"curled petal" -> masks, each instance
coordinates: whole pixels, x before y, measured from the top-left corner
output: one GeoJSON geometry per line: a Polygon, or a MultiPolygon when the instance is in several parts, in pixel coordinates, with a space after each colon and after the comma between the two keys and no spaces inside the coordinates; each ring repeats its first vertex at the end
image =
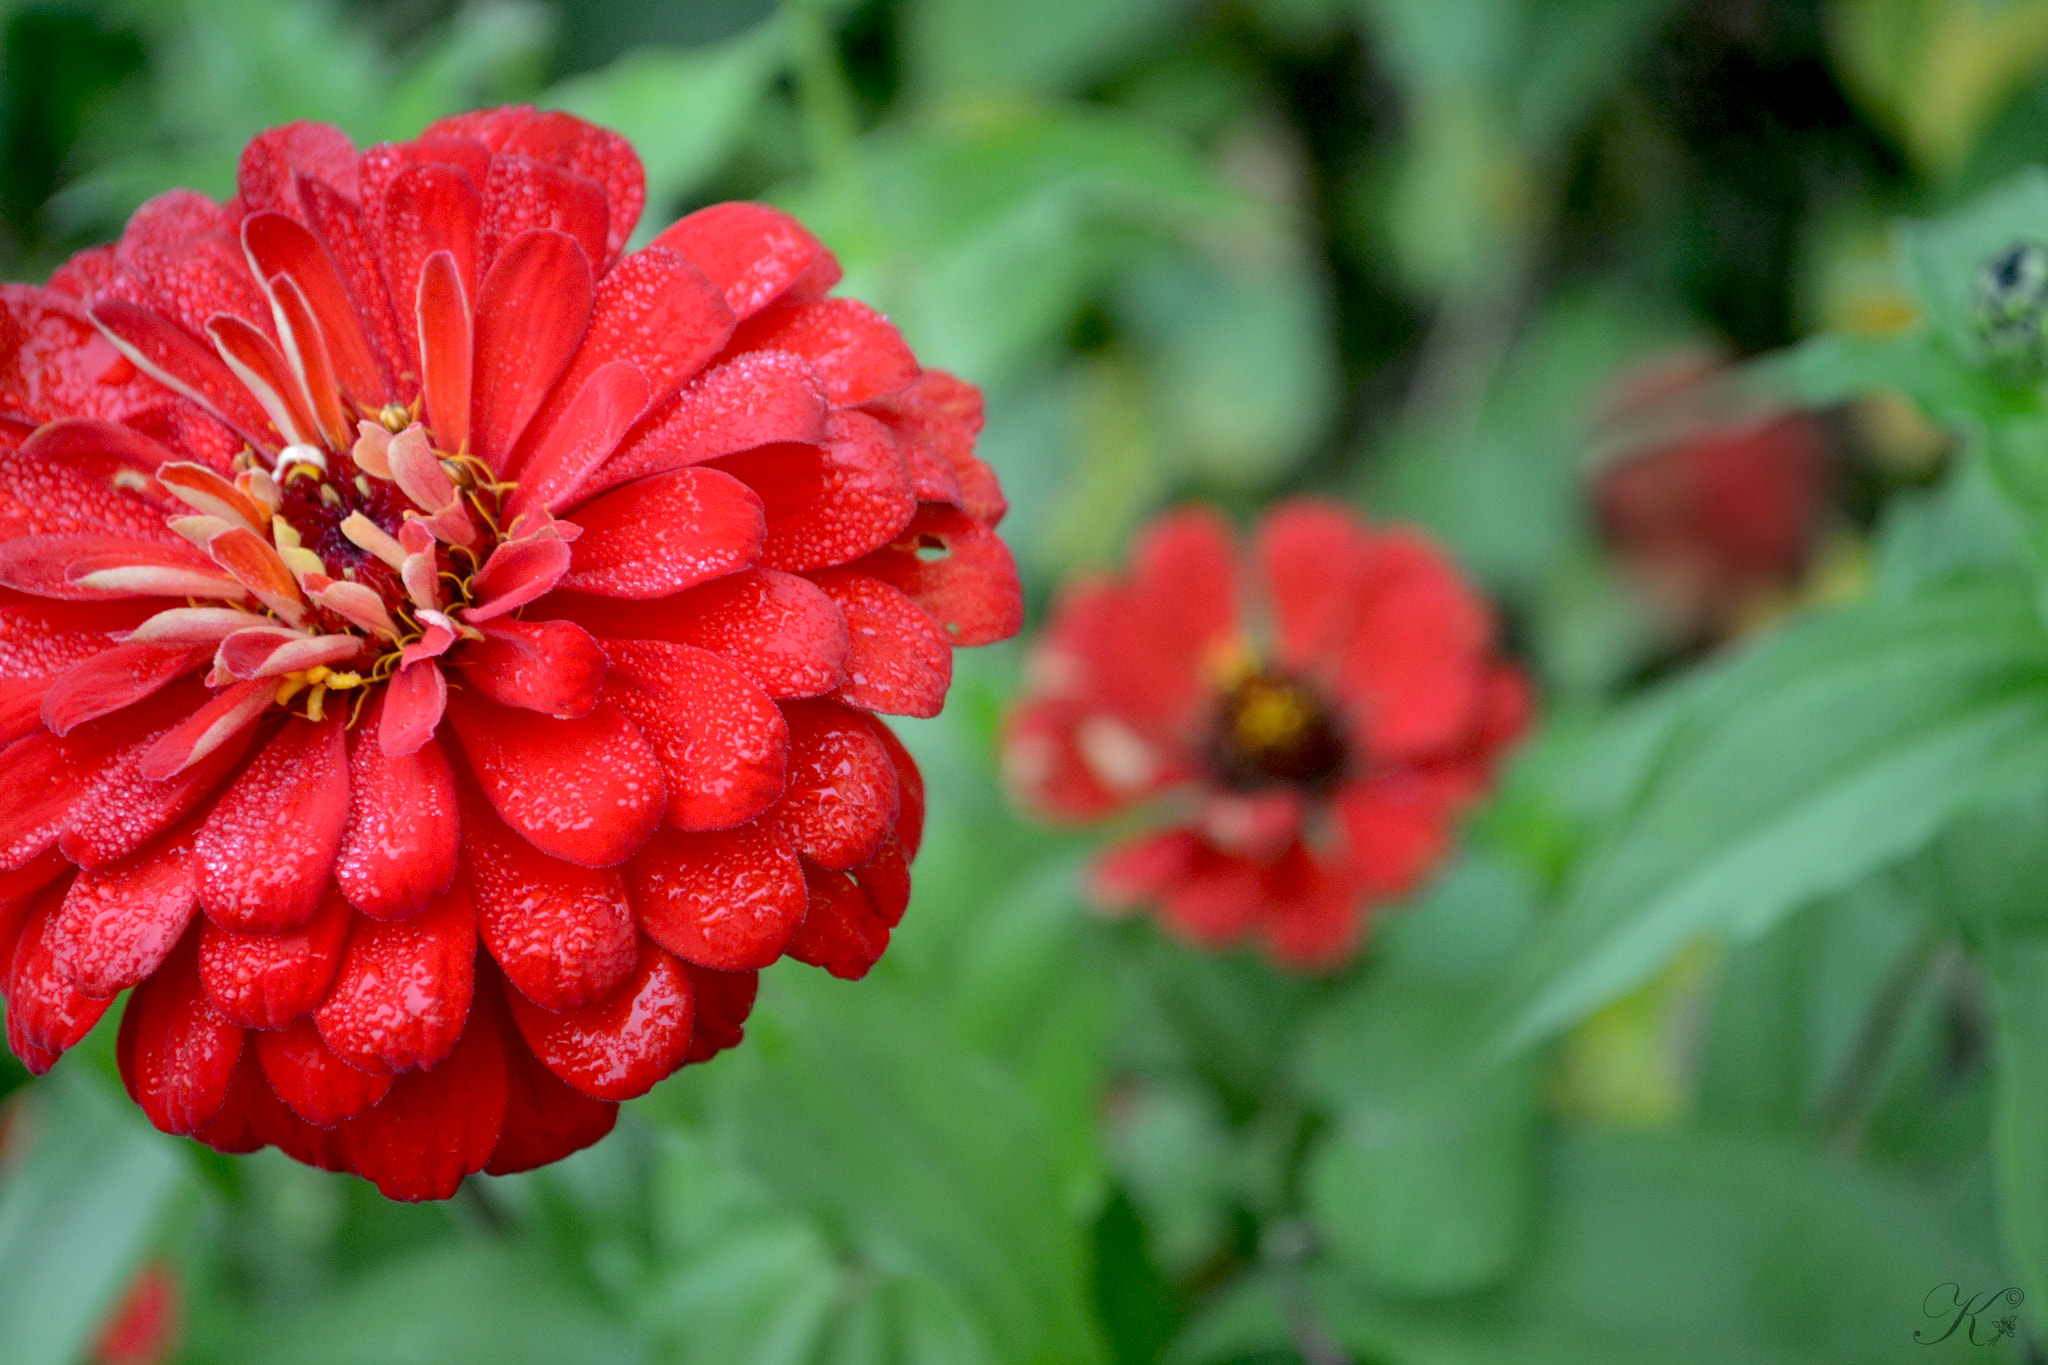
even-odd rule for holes
{"type": "Polygon", "coordinates": [[[327,1047],[311,1021],[301,1017],[283,1030],[257,1033],[254,1042],[259,1063],[272,1090],[301,1120],[327,1129],[369,1110],[382,1100],[392,1085],[392,1076],[362,1071],[345,1062],[327,1047]]]}
{"type": "MultiPolygon", "coordinates": [[[[382,712],[374,709],[350,738],[351,814],[335,864],[335,882],[358,909],[376,919],[397,919],[412,914],[446,889],[454,875],[460,836],[453,773],[443,748],[431,736],[409,752],[390,753],[382,743],[382,712]]],[[[388,693],[372,705],[381,709],[392,705],[388,693]]]]}
{"type": "Polygon", "coordinates": [[[450,698],[449,715],[483,791],[503,820],[544,853],[586,867],[608,867],[625,860],[650,837],[665,809],[665,786],[659,757],[639,730],[618,708],[602,702],[586,716],[558,721],[535,712],[503,707],[465,693],[450,698]]]}
{"type": "Polygon", "coordinates": [[[198,968],[198,933],[188,933],[166,965],[137,987],[123,1016],[115,1050],[129,1094],[159,1130],[173,1134],[191,1134],[212,1124],[224,1107],[244,1043],[244,1031],[213,1008],[201,984],[198,968]]]}
{"type": "Polygon", "coordinates": [[[247,1028],[276,1030],[311,1012],[329,993],[353,917],[346,901],[329,891],[313,918],[297,929],[275,933],[230,931],[209,920],[201,924],[198,971],[209,999],[223,1016],[247,1028]]]}
{"type": "Polygon", "coordinates": [[[808,898],[801,861],[785,835],[771,823],[758,821],[732,830],[695,834],[663,830],[628,865],[633,901],[646,935],[685,961],[724,971],[742,971],[768,966],[781,956],[805,914],[808,898]]]}
{"type": "Polygon", "coordinates": [[[594,1098],[621,1101],[642,1095],[684,1063],[692,1030],[692,995],[688,976],[670,955],[651,944],[643,944],[633,973],[609,999],[559,1012],[546,1011],[515,992],[507,997],[515,1022],[534,1055],[561,1079],[594,1098]]]}
{"type": "Polygon", "coordinates": [[[468,622],[479,624],[531,603],[554,589],[571,567],[571,546],[559,539],[545,538],[504,543],[495,551],[471,583],[475,601],[461,613],[468,622]]]}
{"type": "Polygon", "coordinates": [[[328,883],[348,813],[349,789],[342,717],[336,715],[318,723],[292,718],[242,772],[198,831],[201,902],[209,917],[224,927],[244,931],[283,932],[310,920],[328,883]]]}
{"type": "Polygon", "coordinates": [[[356,917],[330,994],[312,1015],[324,1041],[345,1061],[365,1071],[399,1071],[434,1066],[449,1055],[468,1018],[474,985],[475,925],[470,903],[459,885],[426,908],[403,920],[384,922],[356,917]]]}

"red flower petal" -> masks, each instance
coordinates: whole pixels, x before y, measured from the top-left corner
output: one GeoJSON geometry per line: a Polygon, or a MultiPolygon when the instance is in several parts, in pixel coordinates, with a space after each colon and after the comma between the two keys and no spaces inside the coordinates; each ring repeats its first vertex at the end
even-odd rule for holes
{"type": "Polygon", "coordinates": [[[1221,854],[1205,846],[1194,849],[1184,878],[1164,889],[1160,911],[1164,924],[1195,943],[1212,946],[1228,943],[1243,935],[1256,920],[1264,904],[1264,890],[1260,867],[1243,859],[1221,854]]]}
{"type": "Polygon", "coordinates": [[[1004,777],[1018,799],[1055,820],[1088,820],[1110,815],[1180,774],[1163,771],[1147,775],[1157,778],[1134,787],[1110,783],[1083,751],[1081,738],[1095,715],[1088,704],[1068,698],[1027,699],[1006,718],[1001,745],[1004,777]]]}
{"type": "Polygon", "coordinates": [[[784,443],[817,444],[824,440],[830,406],[814,369],[803,359],[783,352],[749,352],[704,373],[638,427],[583,488],[583,497],[644,476],[691,466],[768,445],[784,443]]]}
{"type": "MultiPolygon", "coordinates": [[[[300,198],[310,226],[316,231],[345,283],[349,299],[367,329],[378,369],[384,380],[387,400],[409,401],[413,392],[410,386],[391,383],[400,367],[392,362],[403,351],[396,316],[380,262],[373,257],[362,216],[356,204],[322,181],[302,178],[299,183],[300,198]]],[[[315,298],[316,309],[324,306],[315,298]]]]}
{"type": "Polygon", "coordinates": [[[550,432],[576,393],[607,363],[623,360],[632,362],[648,379],[650,403],[663,403],[721,349],[733,330],[734,320],[721,295],[692,264],[672,252],[657,248],[635,252],[605,274],[599,285],[587,335],[536,424],[537,432],[550,432]]]}
{"type": "Polygon", "coordinates": [[[667,596],[750,565],[761,550],[765,528],[762,499],[738,479],[713,470],[691,468],[658,475],[624,486],[576,510],[576,522],[584,531],[573,547],[570,573],[561,581],[565,589],[608,596],[641,599],[667,596]]]}
{"type": "Polygon", "coordinates": [[[302,293],[318,323],[321,336],[343,389],[364,408],[375,409],[391,399],[382,367],[365,331],[356,305],[332,256],[308,227],[281,212],[255,212],[243,220],[240,230],[244,249],[260,282],[282,276],[291,280],[302,293]]]}
{"type": "Polygon", "coordinates": [[[524,156],[500,153],[492,158],[484,186],[484,208],[480,234],[480,260],[488,264],[522,234],[534,229],[560,229],[575,240],[592,263],[608,260],[608,207],[602,187],[582,174],[524,156]]]}
{"type": "Polygon", "coordinates": [[[1427,783],[1395,775],[1353,784],[1338,796],[1337,809],[1358,866],[1359,883],[1378,897],[1397,896],[1413,891],[1443,857],[1449,840],[1451,811],[1443,793],[1427,783]]]}
{"type": "Polygon", "coordinates": [[[825,702],[794,702],[785,706],[790,735],[787,789],[767,818],[781,826],[803,856],[828,868],[846,869],[869,861],[892,831],[900,807],[895,767],[887,749],[858,714],[825,702]]]}
{"type": "Polygon", "coordinates": [[[1420,757],[1453,745],[1471,723],[1478,705],[1485,658],[1491,646],[1492,621],[1485,605],[1434,548],[1413,533],[1395,532],[1378,537],[1366,554],[1356,616],[1335,675],[1335,689],[1360,711],[1359,726],[1372,755],[1379,759],[1420,757]]]}
{"type": "Polygon", "coordinates": [[[312,1016],[325,1043],[345,1061],[366,1072],[434,1067],[450,1054],[469,1014],[474,985],[475,921],[468,897],[459,885],[426,908],[403,921],[381,922],[358,917],[353,922],[331,992],[312,1016]]]}
{"type": "Polygon", "coordinates": [[[482,626],[483,639],[469,642],[453,659],[455,668],[469,685],[501,705],[523,708],[562,718],[586,715],[597,703],[606,670],[606,656],[590,633],[571,622],[559,620],[535,622],[501,618],[482,626]]]}
{"type": "Polygon", "coordinates": [[[419,339],[421,391],[425,401],[425,416],[441,446],[458,451],[468,447],[476,383],[474,335],[476,324],[468,289],[453,253],[444,249],[431,252],[422,264],[414,299],[413,316],[419,339]]]}
{"type": "Polygon", "coordinates": [[[0,788],[15,794],[5,807],[0,807],[0,869],[17,869],[55,844],[74,804],[96,771],[97,764],[79,761],[59,739],[40,730],[0,750],[0,788]]]}
{"type": "Polygon", "coordinates": [[[387,755],[378,739],[378,716],[372,713],[350,737],[350,814],[334,867],[335,883],[355,907],[375,919],[400,919],[419,910],[448,887],[455,872],[459,822],[452,771],[442,746],[431,739],[410,754],[387,755]]]}
{"type": "Polygon", "coordinates": [[[604,364],[577,389],[560,416],[515,464],[519,484],[507,502],[507,512],[514,516],[529,510],[559,508],[572,501],[591,473],[608,458],[631,427],[647,409],[651,395],[647,377],[633,362],[621,360],[604,364]]]}
{"type": "Polygon", "coordinates": [[[781,955],[806,912],[807,898],[801,863],[786,836],[771,824],[756,822],[731,830],[699,834],[662,831],[628,865],[634,905],[646,936],[686,961],[725,972],[767,967],[781,955]]]}
{"type": "Polygon", "coordinates": [[[108,998],[140,982],[160,967],[197,913],[197,878],[190,837],[175,840],[122,865],[82,873],[74,880],[57,913],[52,935],[57,966],[83,994],[108,998]]]}
{"type": "Polygon", "coordinates": [[[210,1126],[222,1111],[243,1048],[244,1030],[216,1012],[202,988],[197,963],[199,934],[189,932],[164,966],[136,988],[126,1007],[118,1035],[116,1053],[128,1093],[160,1131],[185,1136],[210,1126]]]}
{"type": "Polygon", "coordinates": [[[863,890],[849,874],[806,864],[805,875],[810,894],[807,915],[788,946],[791,958],[822,968],[841,979],[856,980],[864,977],[887,948],[891,930],[863,890]]]}
{"type": "Polygon", "coordinates": [[[374,1183],[386,1198],[407,1201],[448,1198],[465,1176],[485,1166],[498,1142],[506,1106],[506,1044],[495,1009],[477,1009],[446,1058],[431,1071],[412,1071],[395,1077],[386,1098],[365,1114],[343,1122],[338,1131],[350,1168],[374,1183]]]}
{"type": "Polygon", "coordinates": [[[548,857],[514,834],[477,802],[465,812],[464,864],[481,939],[519,994],[548,1010],[569,1009],[608,996],[633,969],[638,935],[624,879],[617,869],[589,869],[548,857]]]}
{"type": "Polygon", "coordinates": [[[851,566],[898,589],[926,610],[948,635],[954,646],[979,646],[1009,638],[1021,628],[1024,614],[1021,585],[1011,551],[989,528],[951,507],[924,505],[896,543],[851,566]]]}
{"type": "Polygon", "coordinates": [[[330,124],[307,121],[296,121],[258,133],[244,148],[238,160],[237,179],[238,199],[245,210],[282,209],[289,211],[297,208],[297,181],[301,173],[323,181],[346,194],[356,194],[358,154],[347,134],[330,124]]]}
{"type": "Polygon", "coordinates": [[[814,697],[830,691],[842,682],[849,644],[845,620],[829,597],[810,580],[772,570],[749,570],[728,575],[674,597],[646,603],[559,599],[560,607],[601,637],[658,639],[696,646],[725,658],[773,698],[814,697]]]}
{"type": "Polygon", "coordinates": [[[348,818],[350,796],[343,716],[335,715],[318,724],[293,717],[235,780],[199,829],[200,901],[208,916],[225,928],[276,933],[303,924],[312,916],[329,881],[348,818]]]}
{"type": "Polygon", "coordinates": [[[492,1175],[512,1174],[541,1167],[589,1146],[606,1136],[616,1124],[618,1104],[596,1099],[572,1087],[538,1062],[517,1034],[507,1034],[504,1047],[507,1087],[505,1114],[501,1134],[485,1170],[492,1175]]]}
{"type": "Polygon", "coordinates": [[[793,571],[842,565],[889,544],[909,525],[918,508],[900,452],[885,428],[861,413],[837,412],[828,421],[828,438],[822,446],[777,445],[725,458],[716,466],[751,486],[760,494],[765,509],[766,535],[758,560],[763,566],[793,571]]]}
{"type": "Polygon", "coordinates": [[[692,1064],[707,1061],[720,1052],[738,1046],[745,1036],[743,1026],[751,1011],[758,991],[758,973],[754,971],[720,971],[682,962],[693,991],[693,1030],[686,1062],[692,1064]]]}
{"type": "Polygon", "coordinates": [[[907,388],[919,375],[917,361],[897,331],[880,313],[852,299],[834,299],[770,308],[748,319],[735,333],[727,354],[758,350],[783,350],[802,356],[816,367],[835,406],[850,408],[907,388]]]}
{"type": "Polygon", "coordinates": [[[348,1065],[327,1047],[311,1020],[300,1018],[283,1030],[260,1032],[255,1035],[255,1050],[265,1078],[278,1098],[304,1121],[325,1129],[368,1111],[383,1099],[392,1086],[392,1076],[362,1071],[348,1065]]]}
{"type": "MultiPolygon", "coordinates": [[[[453,257],[466,299],[477,296],[477,240],[483,205],[479,187],[468,172],[454,165],[425,163],[405,166],[392,177],[383,192],[381,209],[371,216],[382,228],[382,259],[401,334],[402,356],[408,359],[420,353],[415,306],[424,263],[434,252],[446,250],[453,257]]],[[[399,369],[415,368],[402,359],[399,369]]]]}
{"type": "Polygon", "coordinates": [[[239,755],[253,738],[256,722],[268,711],[275,693],[275,684],[268,680],[252,680],[230,686],[157,739],[143,752],[135,771],[146,782],[168,784],[173,777],[212,771],[227,754],[239,755]]]}
{"type": "Polygon", "coordinates": [[[202,924],[199,945],[199,973],[207,995],[221,1015],[247,1028],[274,1031],[311,1012],[329,993],[354,916],[345,900],[330,890],[313,918],[300,929],[279,933],[243,933],[226,930],[209,920],[202,924]]]}
{"type": "Polygon", "coordinates": [[[795,219],[774,208],[754,203],[732,202],[714,205],[687,215],[656,236],[650,246],[674,250],[690,260],[721,291],[735,317],[745,320],[782,295],[825,251],[820,242],[795,219]]]}
{"type": "Polygon", "coordinates": [[[598,1099],[621,1101],[642,1095],[684,1063],[693,1023],[690,983],[681,966],[663,950],[644,943],[631,976],[607,999],[564,1012],[549,1012],[514,992],[506,997],[518,1029],[539,1061],[568,1084],[598,1099]]]}
{"type": "Polygon", "coordinates": [[[928,613],[897,590],[873,578],[843,569],[812,574],[813,581],[832,598],[847,620],[850,646],[846,681],[832,696],[850,707],[893,714],[928,717],[939,715],[952,677],[952,657],[948,641],[928,613]]]}
{"type": "Polygon", "coordinates": [[[473,448],[496,468],[505,468],[518,439],[574,356],[590,322],[594,286],[591,262],[575,240],[564,233],[541,228],[515,238],[491,265],[477,307],[473,448]]]}
{"type": "Polygon", "coordinates": [[[397,758],[414,754],[433,740],[447,706],[447,679],[436,662],[428,658],[401,666],[386,684],[375,731],[377,747],[387,756],[397,758]]]}
{"type": "Polygon", "coordinates": [[[944,372],[926,369],[908,389],[872,404],[868,409],[910,446],[923,450],[952,473],[960,486],[962,511],[991,528],[1000,522],[1009,507],[992,470],[974,455],[975,440],[984,425],[983,401],[979,389],[944,372]]]}
{"type": "Polygon", "coordinates": [[[908,907],[912,891],[911,873],[908,856],[901,842],[893,836],[886,840],[874,860],[852,871],[856,883],[867,896],[884,925],[893,930],[899,923],[908,907]]]}
{"type": "Polygon", "coordinates": [[[268,446],[269,421],[230,368],[208,346],[150,310],[122,299],[104,298],[95,303],[90,313],[94,323],[137,368],[172,391],[193,402],[259,446],[268,446]]]}
{"type": "Polygon", "coordinates": [[[1098,857],[1089,875],[1090,896],[1111,909],[1124,910],[1161,899],[1169,889],[1184,880],[1201,842],[1193,830],[1177,827],[1142,835],[1114,846],[1098,857]]]}
{"type": "Polygon", "coordinates": [[[1258,931],[1276,962],[1300,971],[1327,970],[1355,953],[1367,922],[1357,906],[1357,886],[1349,876],[1335,875],[1322,867],[1299,844],[1266,874],[1269,909],[1258,931]]]}
{"type": "Polygon", "coordinates": [[[501,544],[470,583],[475,602],[461,613],[468,623],[475,625],[505,614],[542,597],[552,591],[569,569],[572,555],[568,543],[556,538],[539,538],[501,544]]]}
{"type": "Polygon", "coordinates": [[[608,202],[607,246],[614,257],[628,239],[644,204],[644,171],[630,143],[620,135],[560,111],[539,111],[524,105],[460,113],[429,126],[421,140],[438,135],[476,139],[494,151],[515,153],[574,172],[600,185],[608,202]]]}
{"type": "Polygon", "coordinates": [[[920,849],[926,810],[925,790],[921,774],[914,759],[888,724],[877,718],[869,718],[868,727],[891,758],[897,777],[900,808],[894,831],[908,858],[914,858],[920,849]]]}
{"type": "Polygon", "coordinates": [[[149,757],[159,743],[185,727],[169,727],[159,735],[129,748],[100,771],[91,788],[78,799],[58,841],[65,856],[82,867],[102,867],[125,859],[146,847],[205,801],[238,766],[256,732],[253,722],[237,730],[196,763],[165,779],[153,778],[147,770],[149,757]]]}
{"type": "Polygon", "coordinates": [[[666,823],[675,828],[693,830],[729,828],[755,818],[783,793],[788,729],[775,703],[733,666],[717,656],[689,646],[657,641],[608,641],[605,648],[614,668],[606,683],[606,697],[636,723],[662,762],[667,792],[666,823]]]}
{"type": "Polygon", "coordinates": [[[96,533],[170,543],[172,538],[165,525],[166,514],[184,509],[166,497],[145,497],[125,485],[122,476],[155,470],[155,460],[171,453],[122,427],[100,422],[71,422],[38,429],[17,452],[0,459],[0,525],[8,536],[96,533]]]}
{"type": "Polygon", "coordinates": [[[61,885],[50,887],[34,902],[6,963],[7,1037],[10,1049],[33,1075],[45,1074],[60,1056],[87,1036],[113,1000],[86,996],[75,988],[58,964],[56,926],[63,893],[61,885]]]}
{"type": "Polygon", "coordinates": [[[449,715],[486,796],[503,819],[542,852],[585,867],[605,867],[624,861],[657,827],[667,801],[659,756],[634,724],[614,706],[602,702],[585,717],[560,721],[459,693],[450,703],[449,715]]]}
{"type": "Polygon", "coordinates": [[[60,736],[81,724],[111,714],[157,692],[175,680],[199,669],[213,652],[206,648],[129,643],[110,647],[58,676],[46,692],[40,709],[45,726],[60,736]]]}

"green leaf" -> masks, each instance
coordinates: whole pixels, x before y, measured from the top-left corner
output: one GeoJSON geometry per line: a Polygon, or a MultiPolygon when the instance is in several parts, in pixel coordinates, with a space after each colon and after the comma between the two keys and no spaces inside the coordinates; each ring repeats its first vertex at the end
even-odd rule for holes
{"type": "Polygon", "coordinates": [[[1978,956],[1990,981],[1995,1023],[1996,1092],[1992,1151],[1997,1171],[2002,1232],[2007,1253],[2018,1271],[2030,1305],[2029,1314],[2038,1324],[2048,1299],[2048,937],[2037,934],[1996,937],[1978,956]]]}
{"type": "Polygon", "coordinates": [[[1513,1009],[1512,1042],[1523,1045],[1567,1025],[1647,977],[1698,933],[1752,936],[1804,901],[1842,887],[1920,847],[1959,815],[1997,801],[2033,781],[2048,763],[2048,639],[2023,592],[2004,582],[1967,580],[1904,602],[1871,600],[1792,625],[1728,667],[1680,721],[1631,811],[1583,864],[1533,954],[1513,1009]]]}
{"type": "MultiPolygon", "coordinates": [[[[1335,1267],[1310,1273],[1303,1286],[1324,1326],[1348,1350],[1385,1365],[1904,1365],[1908,1362],[2000,1360],[2000,1352],[1967,1345],[1929,1349],[1911,1336],[1930,1323],[1921,1306],[1930,1289],[1947,1281],[1993,1291],[2007,1284],[1991,1251],[1969,1236],[1955,1196],[1777,1140],[1684,1133],[1608,1134],[1569,1136],[1550,1159],[1549,1206],[1525,1268],[1501,1290],[1435,1305],[1381,1295],[1335,1267]]],[[[1223,1297],[1195,1323],[1168,1357],[1175,1365],[1204,1365],[1291,1346],[1288,1316],[1268,1274],[1223,1297]]]]}
{"type": "Polygon", "coordinates": [[[621,1324],[566,1292],[553,1268],[508,1248],[479,1244],[446,1245],[381,1261],[376,1270],[334,1293],[254,1323],[215,1349],[221,1359],[260,1365],[595,1365],[632,1365],[646,1358],[643,1348],[621,1324]]]}
{"type": "Polygon", "coordinates": [[[1253,484],[1283,472],[1323,436],[1335,409],[1339,383],[1326,296],[1328,285],[1296,254],[1277,242],[1270,248],[1213,260],[1191,253],[1160,253],[1144,260],[1120,281],[1121,314],[1137,331],[1162,440],[1184,474],[1228,485],[1253,484]]]}
{"type": "Polygon", "coordinates": [[[1024,6],[1005,0],[914,0],[903,7],[910,82],[926,97],[985,97],[992,93],[1044,93],[1081,88],[1102,77],[1117,60],[1160,41],[1187,0],[1039,0],[1024,6]]]}
{"type": "Polygon", "coordinates": [[[785,968],[766,977],[746,1048],[734,1054],[722,1078],[715,1113],[721,1145],[787,1206],[808,1212],[861,1260],[892,1273],[932,1279],[969,1310],[997,1360],[1016,1363],[1101,1361],[1105,1351],[1087,1309],[1082,1241],[1035,1117],[1013,1087],[924,1018],[916,1000],[878,977],[850,986],[818,973],[785,968]]]}
{"type": "Polygon", "coordinates": [[[33,1086],[19,1120],[28,1145],[26,1161],[0,1179],[0,1360],[12,1365],[72,1365],[131,1276],[170,1201],[185,1183],[186,1171],[174,1145],[138,1123],[135,1115],[91,1082],[66,1069],[33,1086]]]}
{"type": "Polygon", "coordinates": [[[1523,1061],[1432,1101],[1389,1102],[1351,1109],[1310,1153],[1305,1177],[1308,1213],[1333,1256],[1391,1292],[1420,1295],[1454,1294],[1492,1283],[1507,1271],[1526,1234],[1534,1198],[1536,1117],[1534,1064],[1523,1061]]]}
{"type": "Polygon", "coordinates": [[[1934,328],[1957,355],[1973,357],[1983,354],[1983,343],[1976,326],[1977,285],[1984,268],[1997,254],[2022,241],[2040,242],[2048,232],[2048,170],[2032,166],[2006,184],[1980,198],[1961,211],[1941,219],[1909,226],[1904,236],[1905,271],[1934,328]]]}

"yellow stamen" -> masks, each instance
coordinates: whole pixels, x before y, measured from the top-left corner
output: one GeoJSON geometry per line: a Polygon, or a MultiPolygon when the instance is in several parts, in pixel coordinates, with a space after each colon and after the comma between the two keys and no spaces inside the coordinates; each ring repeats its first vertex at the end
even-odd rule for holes
{"type": "Polygon", "coordinates": [[[1292,744],[1314,720],[1314,713],[1306,696],[1296,688],[1255,683],[1247,686],[1233,721],[1237,741],[1247,751],[1280,749],[1292,744]]]}
{"type": "Polygon", "coordinates": [[[308,669],[298,670],[283,676],[274,695],[276,704],[287,706],[302,692],[306,693],[304,716],[310,721],[319,722],[324,718],[324,705],[328,693],[365,687],[366,679],[358,672],[336,672],[323,664],[308,669]]]}
{"type": "Polygon", "coordinates": [[[383,407],[377,414],[377,419],[386,429],[394,434],[400,433],[411,423],[412,414],[406,406],[394,402],[383,407]]]}

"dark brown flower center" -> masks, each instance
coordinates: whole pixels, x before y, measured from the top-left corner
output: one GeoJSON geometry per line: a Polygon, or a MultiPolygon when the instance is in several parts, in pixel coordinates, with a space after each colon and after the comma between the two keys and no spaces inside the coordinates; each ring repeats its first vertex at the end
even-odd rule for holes
{"type": "Polygon", "coordinates": [[[1333,788],[1346,771],[1348,756],[1339,721],[1319,693],[1298,681],[1258,671],[1237,682],[1221,699],[1207,750],[1215,778],[1224,786],[1245,792],[1292,785],[1319,796],[1333,788]]]}

